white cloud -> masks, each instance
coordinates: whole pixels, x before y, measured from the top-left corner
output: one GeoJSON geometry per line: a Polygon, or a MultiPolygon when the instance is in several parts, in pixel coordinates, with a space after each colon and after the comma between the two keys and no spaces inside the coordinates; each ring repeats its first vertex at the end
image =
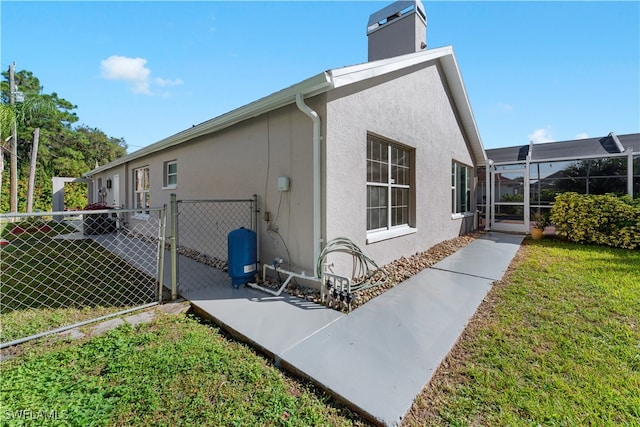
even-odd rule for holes
{"type": "Polygon", "coordinates": [[[509,112],[513,111],[514,108],[513,105],[506,103],[499,103],[498,106],[499,109],[504,112],[509,112]]]}
{"type": "Polygon", "coordinates": [[[575,137],[575,139],[585,139],[589,138],[589,135],[585,132],[580,132],[582,133],[578,133],[575,137]]]}
{"type": "Polygon", "coordinates": [[[551,127],[536,129],[533,133],[528,135],[529,140],[535,143],[539,143],[554,142],[555,140],[551,132],[551,127]]]}
{"type": "Polygon", "coordinates": [[[119,80],[124,81],[130,84],[132,92],[138,94],[152,95],[151,84],[163,87],[181,85],[184,83],[181,79],[166,79],[158,77],[150,79],[151,71],[146,65],[147,59],[138,57],[134,58],[116,55],[112,55],[100,63],[102,77],[109,80],[119,80]]]}
{"type": "Polygon", "coordinates": [[[184,84],[183,80],[179,79],[172,79],[174,80],[168,79],[158,78],[154,78],[153,82],[157,85],[162,87],[169,86],[175,86],[184,84]]]}
{"type": "Polygon", "coordinates": [[[129,82],[134,93],[150,94],[149,83],[149,76],[151,72],[146,66],[147,60],[143,58],[130,58],[122,56],[114,55],[101,62],[101,74],[103,78],[111,80],[121,80],[129,82]]]}

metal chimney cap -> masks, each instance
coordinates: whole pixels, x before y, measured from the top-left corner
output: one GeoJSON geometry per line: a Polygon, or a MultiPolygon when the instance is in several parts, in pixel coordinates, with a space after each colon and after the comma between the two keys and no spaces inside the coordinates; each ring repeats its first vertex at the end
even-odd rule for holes
{"type": "Polygon", "coordinates": [[[395,2],[384,8],[370,15],[367,27],[367,33],[374,31],[383,25],[397,18],[407,15],[407,14],[417,12],[423,19],[426,24],[426,15],[421,0],[401,0],[395,2]]]}

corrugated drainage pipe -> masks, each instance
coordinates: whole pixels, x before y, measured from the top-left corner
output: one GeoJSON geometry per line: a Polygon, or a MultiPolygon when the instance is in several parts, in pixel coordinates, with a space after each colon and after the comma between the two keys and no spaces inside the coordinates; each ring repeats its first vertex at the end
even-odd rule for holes
{"type": "MultiPolygon", "coordinates": [[[[315,265],[320,255],[321,245],[321,123],[319,115],[307,105],[304,102],[302,93],[296,93],[296,106],[311,119],[313,123],[313,261],[315,265]]],[[[313,265],[314,272],[317,266],[313,265]]]]}

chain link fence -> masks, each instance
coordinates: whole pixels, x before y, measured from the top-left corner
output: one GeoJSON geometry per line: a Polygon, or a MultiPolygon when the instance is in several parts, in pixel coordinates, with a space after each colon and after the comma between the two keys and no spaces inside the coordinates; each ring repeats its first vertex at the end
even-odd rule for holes
{"type": "Polygon", "coordinates": [[[211,285],[230,284],[230,280],[227,274],[227,237],[230,231],[243,227],[256,231],[257,223],[257,196],[253,199],[239,200],[181,200],[176,202],[177,230],[176,246],[178,279],[179,287],[178,292],[187,298],[189,291],[200,289],[211,285]]]}
{"type": "Polygon", "coordinates": [[[164,208],[148,208],[143,213],[133,210],[92,210],[88,211],[0,215],[0,236],[2,244],[0,251],[0,341],[4,347],[50,332],[94,319],[162,301],[164,251],[166,217],[164,208]]]}

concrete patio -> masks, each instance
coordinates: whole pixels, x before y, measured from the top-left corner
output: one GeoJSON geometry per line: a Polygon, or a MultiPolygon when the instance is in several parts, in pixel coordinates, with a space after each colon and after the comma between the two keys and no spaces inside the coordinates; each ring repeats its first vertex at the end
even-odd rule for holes
{"type": "Polygon", "coordinates": [[[431,268],[426,269],[347,315],[288,295],[275,297],[247,287],[231,288],[229,279],[224,280],[219,276],[207,287],[183,292],[183,296],[190,300],[196,310],[273,357],[278,364],[310,379],[377,424],[398,425],[420,392],[453,346],[494,282],[501,279],[522,242],[523,236],[489,232],[431,268]]]}

